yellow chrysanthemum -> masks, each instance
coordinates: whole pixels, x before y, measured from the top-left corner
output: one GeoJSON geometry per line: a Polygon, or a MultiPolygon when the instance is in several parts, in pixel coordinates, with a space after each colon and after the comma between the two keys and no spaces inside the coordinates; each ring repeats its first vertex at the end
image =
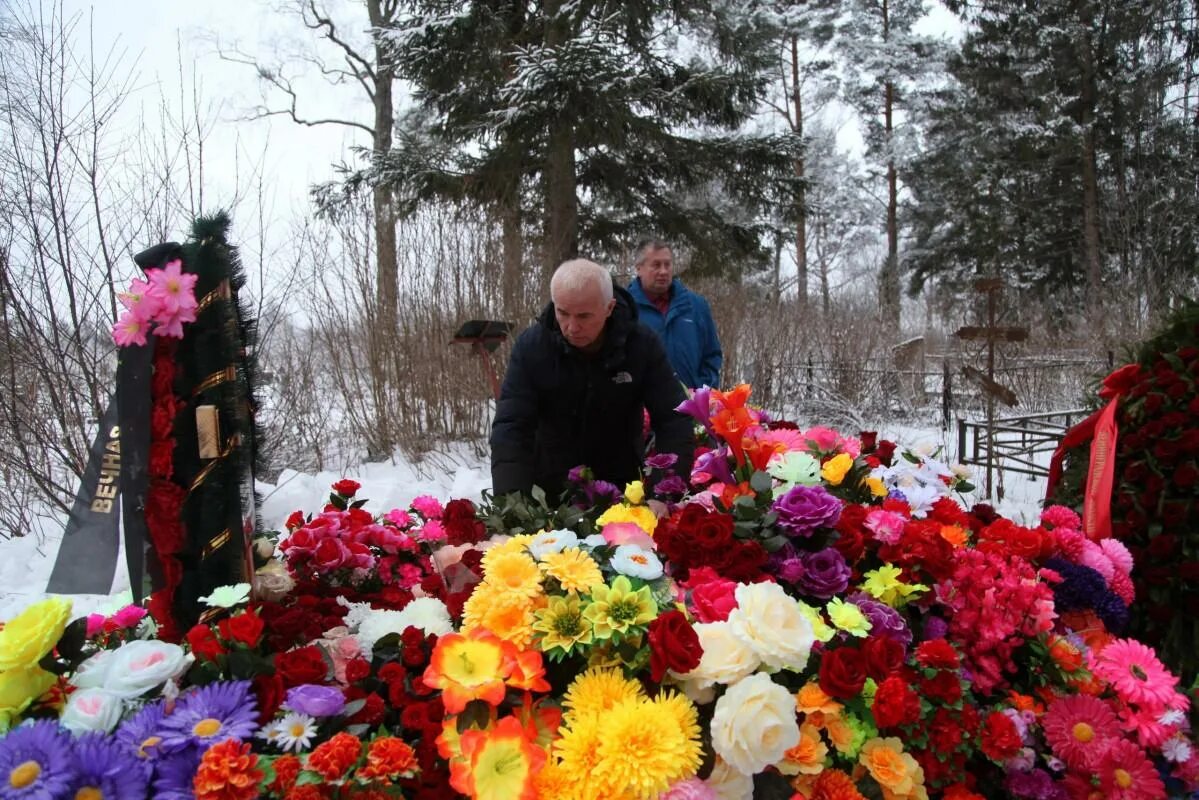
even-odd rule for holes
{"type": "Polygon", "coordinates": [[[547,575],[557,580],[565,591],[581,592],[586,593],[603,582],[602,572],[592,557],[578,548],[569,548],[560,552],[544,555],[541,565],[547,575]]]}
{"type": "Polygon", "coordinates": [[[859,638],[867,636],[873,625],[856,604],[847,602],[839,598],[834,598],[826,605],[826,610],[833,625],[840,630],[859,638]]]}
{"type": "Polygon", "coordinates": [[[70,616],[73,602],[61,597],[51,597],[31,605],[6,623],[0,631],[0,672],[35,665],[55,646],[62,635],[70,616]]]}
{"type": "Polygon", "coordinates": [[[648,506],[642,505],[631,506],[622,504],[610,507],[597,521],[597,527],[601,528],[607,524],[619,522],[626,522],[635,524],[648,534],[652,535],[657,525],[657,519],[653,511],[648,506]]]}
{"type": "Polygon", "coordinates": [[[541,581],[543,576],[535,561],[528,555],[522,552],[502,553],[493,559],[487,566],[484,580],[488,585],[501,594],[509,594],[532,598],[542,593],[541,581]]]}
{"type": "Polygon", "coordinates": [[[616,576],[611,585],[602,584],[592,589],[591,600],[584,612],[584,616],[591,621],[594,627],[594,636],[598,639],[607,639],[615,634],[624,635],[632,628],[647,625],[657,617],[658,608],[648,585],[633,591],[631,581],[625,576],[616,576]]]}
{"type": "Polygon", "coordinates": [[[532,630],[540,634],[538,645],[542,653],[558,648],[569,654],[575,647],[589,644],[592,640],[592,626],[583,616],[582,602],[576,594],[565,597],[555,596],[549,598],[548,605],[536,612],[532,630]]]}
{"type": "Polygon", "coordinates": [[[563,704],[568,710],[572,718],[605,712],[624,701],[644,698],[644,693],[640,684],[625,677],[619,669],[605,668],[591,668],[575,678],[568,688],[563,699],[563,704]]]}
{"type": "Polygon", "coordinates": [[[536,789],[538,800],[562,800],[579,796],[579,788],[557,760],[551,759],[534,778],[534,785],[536,789]]]}
{"type": "Polygon", "coordinates": [[[899,580],[902,570],[890,564],[885,565],[865,573],[861,588],[878,600],[886,604],[897,608],[902,606],[915,595],[927,590],[927,586],[920,584],[907,584],[899,580]]]}
{"type": "Polygon", "coordinates": [[[495,558],[513,553],[525,553],[530,542],[534,539],[534,534],[519,534],[511,537],[505,541],[492,546],[485,551],[481,561],[482,565],[485,571],[495,558]]]}
{"type": "Polygon", "coordinates": [[[681,727],[674,713],[665,713],[653,703],[632,700],[620,703],[599,719],[598,760],[592,773],[595,780],[605,786],[604,796],[613,796],[622,791],[639,800],[648,800],[667,790],[672,783],[695,774],[701,763],[701,749],[696,728],[694,737],[689,737],[681,727]]]}
{"type": "Polygon", "coordinates": [[[846,475],[853,465],[853,458],[844,452],[831,458],[822,465],[821,472],[822,478],[830,484],[836,486],[842,483],[846,475]]]}
{"type": "Polygon", "coordinates": [[[686,696],[677,692],[669,691],[664,691],[649,702],[653,713],[663,713],[676,721],[686,737],[690,739],[698,739],[702,733],[698,721],[698,712],[693,702],[686,696]]]}
{"type": "Polygon", "coordinates": [[[637,480],[628,483],[625,488],[624,497],[629,504],[635,505],[639,505],[643,502],[645,493],[643,481],[637,480]]]}
{"type": "Polygon", "coordinates": [[[468,633],[477,629],[486,629],[505,641],[509,641],[519,649],[527,649],[532,643],[534,614],[539,605],[527,597],[487,592],[480,593],[477,588],[464,607],[462,632],[468,633]]]}
{"type": "Polygon", "coordinates": [[[573,715],[569,725],[564,724],[560,731],[560,738],[554,742],[554,754],[560,758],[558,766],[562,781],[576,788],[575,794],[563,796],[585,800],[596,800],[602,796],[600,783],[592,779],[595,767],[599,759],[599,715],[595,713],[573,715]]]}

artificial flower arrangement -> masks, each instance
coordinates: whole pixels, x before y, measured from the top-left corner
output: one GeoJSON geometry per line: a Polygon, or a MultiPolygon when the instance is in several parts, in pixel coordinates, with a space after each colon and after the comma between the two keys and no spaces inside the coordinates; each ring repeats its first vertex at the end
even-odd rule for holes
{"type": "Polygon", "coordinates": [[[118,294],[118,298],[125,309],[113,327],[112,335],[116,344],[123,347],[134,345],[145,346],[149,333],[179,339],[183,338],[183,324],[196,321],[198,306],[194,289],[198,275],[184,272],[182,261],[177,259],[166,263],[163,267],[145,270],[147,280],[134,279],[127,291],[118,294]]]}
{"type": "Polygon", "coordinates": [[[1199,761],[1189,723],[1191,697],[1149,647],[1121,635],[1134,599],[1133,558],[1117,540],[1089,540],[1072,510],[1048,507],[1035,528],[1017,524],[981,504],[966,509],[953,495],[969,490],[968,475],[927,453],[900,452],[892,442],[779,422],[749,404],[749,386],[728,392],[699,390],[683,407],[709,435],[687,483],[670,478],[670,456],[651,456],[642,479],[622,488],[601,484],[580,468],[565,502],[500,500],[488,507],[418,498],[409,509],[374,517],[356,497],[357,485],[339,482],[322,512],[293,516],[273,562],[289,579],[272,599],[232,597],[231,607],[187,632],[182,646],[156,640],[148,621],[125,616],[72,623],[62,600],[34,606],[0,631],[0,712],[11,729],[0,741],[0,796],[99,796],[224,798],[439,797],[510,798],[887,798],[1180,798],[1199,788],[1199,761]]]}

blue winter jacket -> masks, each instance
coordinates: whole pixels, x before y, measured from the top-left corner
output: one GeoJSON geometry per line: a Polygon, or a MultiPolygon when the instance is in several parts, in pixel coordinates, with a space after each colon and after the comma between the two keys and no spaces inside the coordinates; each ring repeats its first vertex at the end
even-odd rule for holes
{"type": "Polygon", "coordinates": [[[636,303],[640,320],[657,333],[664,344],[670,362],[678,378],[689,388],[704,386],[719,387],[720,373],[723,357],[719,340],[708,302],[701,296],[689,290],[676,278],[671,282],[671,300],[667,315],[663,315],[645,293],[638,277],[630,284],[629,291],[636,303]]]}

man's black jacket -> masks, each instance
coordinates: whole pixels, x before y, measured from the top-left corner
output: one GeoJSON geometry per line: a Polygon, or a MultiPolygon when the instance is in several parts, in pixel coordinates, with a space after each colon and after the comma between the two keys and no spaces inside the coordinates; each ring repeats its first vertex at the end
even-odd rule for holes
{"type": "Polygon", "coordinates": [[[541,487],[553,499],[564,487],[568,471],[578,465],[590,466],[598,479],[609,481],[622,488],[625,482],[637,479],[644,454],[642,407],[648,409],[658,451],[677,454],[676,472],[688,478],[693,454],[692,421],[673,410],[686,398],[656,334],[638,320],[635,305],[624,288],[614,287],[617,303],[605,327],[601,351],[590,356],[568,344],[559,331],[552,303],[545,308],[538,320],[518,337],[512,350],[490,438],[493,487],[495,495],[541,487]]]}

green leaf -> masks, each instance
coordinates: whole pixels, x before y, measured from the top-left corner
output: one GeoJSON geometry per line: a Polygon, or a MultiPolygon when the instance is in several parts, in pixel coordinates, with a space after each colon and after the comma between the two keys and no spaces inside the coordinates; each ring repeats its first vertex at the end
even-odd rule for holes
{"type": "Polygon", "coordinates": [[[490,722],[491,706],[484,701],[473,700],[466,705],[462,712],[457,715],[456,722],[457,729],[460,734],[465,732],[473,727],[480,729],[486,728],[490,722]]]}
{"type": "Polygon", "coordinates": [[[531,496],[542,506],[547,506],[546,493],[540,486],[534,485],[530,492],[531,496]]]}
{"type": "Polygon", "coordinates": [[[347,718],[352,716],[366,706],[366,702],[365,699],[356,699],[345,704],[342,711],[339,716],[347,718]]]}
{"type": "Polygon", "coordinates": [[[298,775],[295,782],[295,786],[314,785],[323,784],[324,780],[320,774],[314,771],[306,770],[302,770],[298,775]]]}
{"type": "Polygon", "coordinates": [[[336,508],[343,511],[347,508],[346,500],[341,496],[335,493],[330,493],[329,498],[329,503],[336,508]]]}
{"type": "Polygon", "coordinates": [[[750,486],[755,492],[764,493],[770,491],[773,487],[773,480],[769,474],[763,471],[755,471],[750,479],[750,486]]]}

